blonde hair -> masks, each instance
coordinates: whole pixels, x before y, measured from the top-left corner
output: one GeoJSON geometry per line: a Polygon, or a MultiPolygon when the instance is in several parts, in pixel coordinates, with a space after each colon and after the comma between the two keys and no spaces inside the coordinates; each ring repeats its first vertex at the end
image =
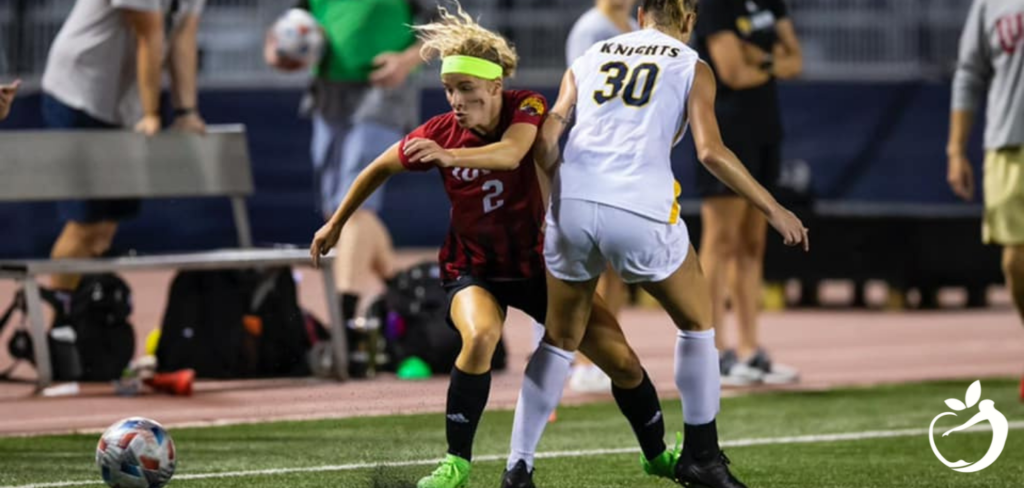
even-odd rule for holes
{"type": "Polygon", "coordinates": [[[461,5],[456,1],[457,12],[453,14],[443,6],[438,7],[439,20],[428,24],[413,26],[418,38],[422,41],[421,55],[425,60],[437,55],[442,58],[453,55],[461,55],[481,58],[496,63],[502,67],[503,77],[513,77],[518,63],[518,57],[514,49],[505,38],[480,26],[476,21],[464,11],[461,5]]]}
{"type": "Polygon", "coordinates": [[[642,0],[641,5],[645,13],[651,17],[656,25],[678,29],[683,32],[687,32],[687,27],[685,24],[685,15],[690,13],[697,14],[698,8],[698,0],[642,0]]]}

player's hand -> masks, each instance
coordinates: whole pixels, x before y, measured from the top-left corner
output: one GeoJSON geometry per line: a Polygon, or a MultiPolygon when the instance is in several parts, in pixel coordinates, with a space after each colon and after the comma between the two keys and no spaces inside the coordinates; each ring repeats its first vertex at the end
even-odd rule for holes
{"type": "Polygon", "coordinates": [[[0,120],[5,119],[8,115],[21,82],[20,80],[15,80],[12,84],[0,85],[0,120]]]}
{"type": "Polygon", "coordinates": [[[280,71],[287,72],[296,72],[306,68],[306,62],[295,60],[278,55],[276,41],[269,31],[265,39],[264,54],[264,59],[266,64],[271,67],[280,71]]]}
{"type": "Polygon", "coordinates": [[[320,264],[320,257],[328,254],[330,251],[338,242],[343,225],[336,225],[333,220],[328,220],[315,234],[310,247],[310,254],[314,267],[319,268],[320,264]]]}
{"type": "Polygon", "coordinates": [[[172,127],[173,129],[202,135],[206,133],[206,124],[202,117],[195,113],[190,113],[176,118],[172,127]]]}
{"type": "Polygon", "coordinates": [[[435,141],[428,139],[416,138],[410,140],[404,147],[404,152],[408,159],[413,163],[433,163],[438,166],[445,168],[453,166],[456,158],[452,153],[442,148],[435,141]]]}
{"type": "Polygon", "coordinates": [[[370,75],[369,80],[372,85],[384,88],[396,88],[403,84],[416,64],[415,60],[410,61],[405,54],[397,52],[391,52],[378,55],[373,59],[374,70],[370,75]]]}
{"type": "Polygon", "coordinates": [[[159,132],[161,128],[161,123],[159,115],[146,115],[140,120],[138,122],[135,127],[135,132],[144,134],[148,136],[152,136],[159,132]]]}
{"type": "Polygon", "coordinates": [[[790,246],[802,246],[805,252],[809,251],[809,243],[808,230],[797,216],[787,209],[781,206],[778,206],[768,217],[769,223],[783,236],[785,245],[790,246]]]}
{"type": "Polygon", "coordinates": [[[962,155],[958,155],[949,157],[947,180],[953,192],[959,197],[965,201],[970,201],[973,199],[975,183],[974,179],[973,170],[969,161],[962,155]]]}

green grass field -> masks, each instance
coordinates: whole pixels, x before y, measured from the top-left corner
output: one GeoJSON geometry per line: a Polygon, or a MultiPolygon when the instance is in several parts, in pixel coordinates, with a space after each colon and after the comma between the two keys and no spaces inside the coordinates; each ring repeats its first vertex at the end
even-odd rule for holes
{"type": "MultiPolygon", "coordinates": [[[[1012,424],[1008,440],[1000,460],[980,473],[957,473],[942,465],[932,453],[926,431],[933,417],[948,410],[943,401],[948,398],[963,399],[970,382],[941,382],[819,392],[762,394],[724,399],[719,420],[720,434],[735,473],[752,488],[909,487],[1024,488],[1024,406],[1017,399],[1018,381],[991,379],[982,381],[982,399],[991,399],[1012,424]],[[832,439],[805,437],[829,434],[851,434],[832,439]],[[864,432],[876,432],[885,437],[861,438],[864,432]]],[[[445,451],[443,415],[436,414],[179,429],[171,429],[179,454],[178,470],[171,486],[204,487],[410,487],[418,477],[433,469],[433,461],[445,451]]],[[[669,482],[644,476],[639,467],[633,434],[612,403],[560,409],[558,421],[549,425],[540,450],[555,455],[538,461],[535,479],[540,488],[587,487],[670,487],[669,482]]],[[[0,487],[69,482],[60,486],[102,485],[92,459],[98,434],[0,439],[0,487]]],[[[513,414],[507,410],[486,412],[474,447],[477,459],[469,487],[498,487],[513,414]]],[[[935,438],[946,459],[976,461],[987,451],[992,435],[988,430],[935,438]]],[[[671,432],[682,427],[678,400],[664,402],[667,425],[671,432]]],[[[978,412],[976,408],[940,420],[935,429],[939,433],[961,424],[978,412]]]]}

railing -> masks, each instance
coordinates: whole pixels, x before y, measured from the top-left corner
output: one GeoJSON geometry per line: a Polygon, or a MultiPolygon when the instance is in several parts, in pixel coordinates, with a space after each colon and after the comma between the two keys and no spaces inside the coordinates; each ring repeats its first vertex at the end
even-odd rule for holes
{"type": "MultiPolygon", "coordinates": [[[[805,78],[824,80],[895,80],[948,77],[956,58],[956,46],[970,0],[788,0],[792,17],[805,52],[805,78]]],[[[202,79],[206,85],[246,86],[276,84],[303,84],[303,76],[286,76],[275,73],[263,65],[261,50],[265,30],[281,12],[293,4],[295,0],[208,0],[200,35],[202,79]]],[[[463,5],[486,26],[497,29],[513,41],[521,57],[520,83],[556,84],[565,66],[564,41],[575,19],[593,3],[589,0],[464,0],[463,5]]],[[[75,0],[0,0],[0,77],[21,76],[31,80],[41,75],[50,43],[75,0]]]]}

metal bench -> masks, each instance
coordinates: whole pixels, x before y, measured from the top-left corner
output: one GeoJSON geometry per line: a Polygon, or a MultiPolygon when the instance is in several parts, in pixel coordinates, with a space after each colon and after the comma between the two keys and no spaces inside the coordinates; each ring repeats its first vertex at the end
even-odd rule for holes
{"type": "MultiPolygon", "coordinates": [[[[124,131],[0,131],[0,201],[44,201],[98,198],[139,198],[228,197],[231,201],[239,248],[189,253],[90,259],[59,259],[0,260],[0,279],[14,279],[24,288],[40,389],[52,383],[45,318],[36,277],[57,273],[90,273],[168,268],[187,270],[232,269],[277,266],[311,266],[308,253],[305,249],[254,248],[245,200],[254,190],[245,131],[240,125],[211,126],[205,136],[168,132],[150,138],[124,131]]],[[[333,257],[328,255],[321,272],[330,322],[335,377],[340,380],[348,379],[347,345],[331,265],[333,257]]]]}

